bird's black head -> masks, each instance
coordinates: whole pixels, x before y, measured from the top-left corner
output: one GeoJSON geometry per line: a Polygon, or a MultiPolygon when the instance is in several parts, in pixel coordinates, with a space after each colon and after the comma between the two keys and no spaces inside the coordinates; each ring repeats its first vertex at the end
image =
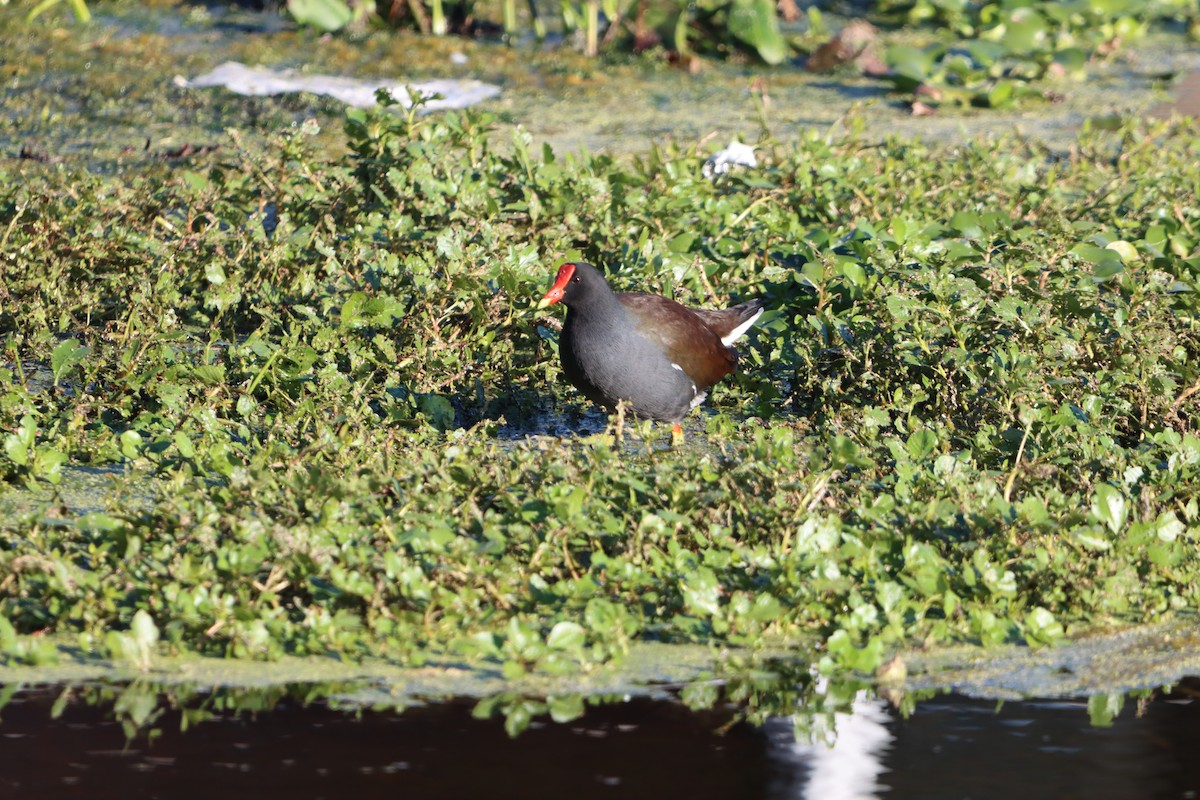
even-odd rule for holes
{"type": "Polygon", "coordinates": [[[573,307],[584,303],[597,292],[611,292],[601,272],[586,262],[569,262],[561,265],[551,288],[541,299],[539,307],[545,307],[561,301],[568,307],[573,307]]]}

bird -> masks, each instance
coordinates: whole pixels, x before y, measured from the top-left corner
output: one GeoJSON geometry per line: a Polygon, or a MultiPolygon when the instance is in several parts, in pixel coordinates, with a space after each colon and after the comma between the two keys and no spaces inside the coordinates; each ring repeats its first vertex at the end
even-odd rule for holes
{"type": "Polygon", "coordinates": [[[536,305],[541,310],[561,301],[568,309],[559,340],[560,361],[566,378],[589,399],[612,411],[621,403],[639,417],[674,423],[674,433],[680,434],[679,422],[705,399],[709,388],[734,370],[738,356],[731,345],[755,323],[764,311],[764,302],[757,298],[720,310],[691,309],[663,296],[637,292],[614,292],[598,268],[584,262],[571,262],[560,265],[553,284],[536,305]]]}

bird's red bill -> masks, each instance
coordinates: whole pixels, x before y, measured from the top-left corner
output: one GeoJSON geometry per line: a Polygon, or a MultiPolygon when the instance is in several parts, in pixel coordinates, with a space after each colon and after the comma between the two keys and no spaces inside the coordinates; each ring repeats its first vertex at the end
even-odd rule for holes
{"type": "Polygon", "coordinates": [[[567,285],[574,273],[576,268],[574,263],[564,263],[559,269],[554,283],[550,290],[542,297],[540,305],[550,305],[559,302],[563,297],[567,285]]]}

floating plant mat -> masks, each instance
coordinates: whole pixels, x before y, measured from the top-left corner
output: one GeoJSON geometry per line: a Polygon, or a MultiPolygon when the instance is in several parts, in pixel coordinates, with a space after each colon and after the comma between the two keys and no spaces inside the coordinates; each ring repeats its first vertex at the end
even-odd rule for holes
{"type": "Polygon", "coordinates": [[[999,648],[955,647],[941,648],[913,657],[908,664],[909,678],[906,689],[951,689],[970,696],[998,699],[1017,699],[1029,697],[1081,697],[1168,685],[1188,676],[1200,676],[1200,625],[1190,613],[1169,622],[1077,637],[1057,646],[1034,649],[1016,646],[999,648]]]}
{"type": "MultiPolygon", "coordinates": [[[[0,664],[0,685],[146,680],[165,685],[248,687],[303,683],[343,684],[336,694],[344,700],[369,704],[385,697],[485,697],[509,691],[526,696],[549,696],[563,693],[657,695],[664,687],[743,680],[750,671],[764,696],[793,694],[811,675],[809,667],[820,654],[799,651],[751,654],[692,645],[645,642],[633,644],[624,660],[589,673],[561,675],[530,673],[516,679],[506,678],[497,664],[466,664],[451,658],[432,657],[423,667],[402,667],[383,659],[365,659],[357,663],[322,657],[285,657],[271,661],[186,656],[174,657],[150,656],[143,666],[82,656],[63,639],[57,662],[35,665],[0,664]],[[347,693],[346,683],[360,688],[347,693]]],[[[1186,615],[1171,622],[1079,637],[1056,646],[951,647],[901,655],[909,673],[901,688],[918,692],[952,690],[973,697],[1013,700],[1028,697],[1087,697],[1170,685],[1200,673],[1200,631],[1193,617],[1186,615]]]]}
{"type": "Polygon", "coordinates": [[[529,674],[518,679],[505,679],[498,664],[466,664],[454,659],[431,657],[423,667],[402,667],[381,658],[364,659],[358,663],[323,657],[284,657],[271,662],[191,656],[174,657],[150,656],[143,665],[80,656],[63,640],[56,663],[33,666],[0,665],[0,686],[104,681],[118,683],[144,679],[157,684],[218,687],[260,687],[298,683],[339,685],[338,696],[348,700],[345,684],[363,687],[351,693],[362,702],[372,702],[383,697],[485,697],[509,690],[536,697],[565,692],[589,694],[655,694],[655,687],[691,683],[710,676],[715,665],[715,651],[705,646],[635,643],[619,665],[602,668],[587,674],[564,675],[529,674]]]}
{"type": "Polygon", "coordinates": [[[251,67],[239,62],[227,61],[209,72],[190,80],[180,77],[175,78],[178,86],[189,88],[222,87],[241,95],[258,96],[300,92],[329,96],[354,107],[369,107],[375,105],[377,91],[385,88],[402,107],[412,106],[412,92],[428,98],[423,107],[426,112],[471,106],[497,96],[501,87],[475,80],[440,79],[414,83],[385,79],[362,79],[340,76],[302,74],[292,70],[274,70],[260,66],[251,67]]]}

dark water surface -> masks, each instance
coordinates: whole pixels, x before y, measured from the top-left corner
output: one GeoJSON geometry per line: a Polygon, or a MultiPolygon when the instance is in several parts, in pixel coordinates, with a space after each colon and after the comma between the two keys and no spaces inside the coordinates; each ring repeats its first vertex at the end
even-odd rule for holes
{"type": "Polygon", "coordinates": [[[506,735],[503,719],[473,719],[474,702],[455,702],[411,708],[404,712],[348,711],[286,699],[265,712],[221,712],[180,732],[181,711],[169,710],[153,723],[159,735],[128,740],[110,705],[73,702],[54,710],[60,688],[22,690],[0,712],[0,798],[172,798],[289,798],[656,798],[811,798],[821,800],[852,798],[1091,798],[1200,798],[1200,681],[1190,679],[1173,691],[1139,702],[1128,698],[1110,728],[1092,726],[1085,701],[1031,701],[1002,704],[949,694],[919,702],[907,720],[881,701],[863,696],[852,715],[838,715],[836,745],[796,743],[790,718],[772,718],[763,728],[735,721],[733,708],[695,712],[668,700],[637,699],[593,707],[573,722],[536,721],[516,739],[506,735]]]}

